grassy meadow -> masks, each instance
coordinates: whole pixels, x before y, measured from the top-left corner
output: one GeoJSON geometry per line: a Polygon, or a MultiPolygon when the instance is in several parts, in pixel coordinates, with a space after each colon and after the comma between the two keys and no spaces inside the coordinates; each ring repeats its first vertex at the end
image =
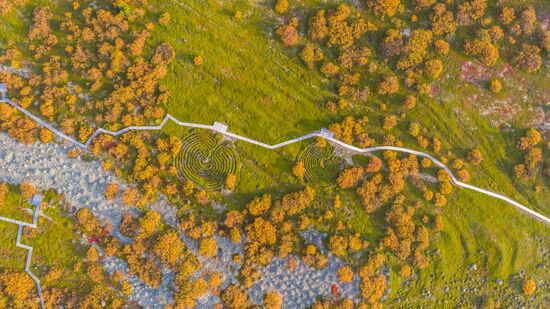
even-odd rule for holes
{"type": "MultiPolygon", "coordinates": [[[[315,70],[310,70],[296,58],[296,50],[284,47],[273,37],[273,21],[277,20],[269,6],[251,1],[150,0],[154,15],[169,11],[172,21],[166,26],[156,25],[151,38],[156,42],[169,42],[176,52],[176,59],[163,83],[170,91],[171,97],[165,107],[166,111],[182,121],[209,124],[218,121],[226,123],[230,131],[271,144],[301,135],[342,119],[322,107],[333,95],[330,83],[315,70]],[[192,60],[197,56],[202,56],[203,64],[195,65],[192,60]],[[240,19],[235,16],[237,10],[241,13],[240,19]]],[[[464,189],[455,188],[448,203],[441,211],[445,222],[444,231],[432,238],[431,265],[413,278],[405,280],[393,278],[389,299],[397,307],[425,306],[429,307],[462,304],[469,307],[479,304],[487,295],[503,300],[521,292],[517,274],[527,274],[538,280],[550,281],[550,273],[540,268],[541,263],[550,268],[550,235],[548,227],[502,201],[464,189]],[[497,278],[505,281],[502,286],[496,283],[497,278]]],[[[482,115],[478,107],[495,99],[481,86],[475,86],[457,78],[464,56],[454,53],[445,67],[446,76],[436,83],[440,92],[433,96],[420,96],[417,107],[400,119],[392,134],[404,142],[404,147],[420,149],[415,141],[407,132],[408,124],[414,120],[422,125],[424,132],[440,138],[444,148],[463,158],[470,149],[479,148],[485,158],[481,165],[468,168],[472,176],[471,184],[503,194],[550,217],[550,186],[541,178],[542,186],[535,188],[536,181],[519,181],[514,178],[513,167],[524,156],[513,145],[530,117],[526,112],[509,121],[509,129],[497,126],[492,122],[503,115],[482,115]]],[[[304,184],[291,175],[291,169],[298,154],[306,142],[295,144],[273,151],[241,142],[235,142],[241,165],[237,190],[230,195],[217,195],[230,208],[242,208],[254,196],[268,192],[276,196],[301,188],[304,184]]],[[[83,253],[76,249],[72,221],[60,215],[57,210],[48,208],[44,211],[52,220],[40,219],[39,235],[25,242],[35,247],[35,261],[39,264],[52,264],[70,268],[83,253]]],[[[373,240],[382,237],[383,218],[366,215],[355,193],[344,193],[333,187],[315,187],[321,209],[337,193],[341,193],[346,210],[336,215],[373,240]]],[[[520,83],[532,85],[531,91],[523,88],[522,93],[538,103],[548,83],[547,68],[533,77],[520,74],[503,80],[504,89],[496,99],[521,96],[514,93],[520,83]]],[[[20,249],[15,249],[16,226],[0,223],[0,268],[18,268],[20,249]]],[[[373,135],[381,134],[382,117],[398,110],[401,102],[394,98],[387,100],[390,111],[381,111],[375,103],[353,107],[351,114],[368,113],[373,135]]],[[[0,39],[21,41],[22,23],[13,16],[0,23],[0,39]]],[[[163,131],[184,137],[188,130],[169,123],[163,131]]],[[[301,1],[297,6],[324,5],[324,1],[301,1]]],[[[207,209],[207,213],[215,217],[220,215],[207,209]]],[[[520,104],[527,109],[530,99],[520,104]]],[[[535,307],[544,303],[526,303],[535,307]]]]}
{"type": "MultiPolygon", "coordinates": [[[[294,53],[270,40],[273,28],[266,27],[261,19],[272,14],[262,5],[252,7],[242,2],[223,3],[190,1],[188,7],[177,9],[177,2],[159,5],[159,10],[169,11],[174,19],[169,29],[157,28],[155,35],[165,40],[172,40],[179,56],[166,82],[173,95],[166,109],[181,120],[208,123],[224,121],[231,131],[271,143],[323,127],[334,121],[334,116],[326,115],[321,106],[331,95],[314,88],[311,84],[323,87],[323,78],[315,71],[310,71],[295,58],[289,59],[294,53]],[[282,74],[281,67],[272,58],[300,73],[305,82],[301,82],[292,74],[282,74]],[[196,66],[192,62],[195,55],[204,57],[204,65],[196,66]],[[241,10],[245,18],[238,20],[233,17],[236,10],[241,10]],[[259,99],[266,95],[271,99],[268,105],[259,99]],[[264,66],[255,66],[256,62],[263,62],[264,66]],[[243,41],[236,42],[237,35],[243,41]]],[[[414,305],[433,305],[423,290],[428,289],[445,305],[463,303],[472,305],[483,301],[483,294],[501,298],[520,293],[519,283],[513,275],[520,272],[529,274],[540,280],[549,280],[550,276],[536,266],[543,262],[548,263],[549,255],[544,249],[550,245],[546,226],[506,203],[478,193],[456,188],[449,203],[441,210],[446,222],[444,231],[434,238],[433,263],[416,278],[410,280],[407,288],[393,287],[389,297],[396,301],[405,297],[414,305]],[[496,284],[497,278],[505,281],[503,286],[496,284]],[[467,271],[474,263],[478,270],[467,271]]],[[[419,148],[406,132],[410,119],[421,123],[425,130],[442,139],[443,147],[462,157],[472,148],[480,148],[485,158],[480,166],[470,168],[472,184],[504,194],[546,215],[550,215],[550,189],[544,185],[537,193],[533,184],[514,180],[513,167],[523,156],[513,147],[517,134],[502,130],[491,122],[491,117],[478,114],[464,98],[483,91],[485,100],[491,100],[487,90],[456,79],[465,56],[457,54],[450,57],[454,62],[446,65],[447,77],[437,83],[443,96],[421,96],[419,105],[402,119],[393,134],[411,148],[419,148]]],[[[230,207],[241,208],[252,196],[267,192],[278,195],[283,191],[293,191],[301,185],[289,172],[302,145],[297,144],[273,151],[236,141],[242,165],[237,192],[224,199],[230,207]]],[[[373,235],[373,240],[381,236],[379,218],[368,217],[353,195],[345,197],[347,211],[339,215],[360,231],[373,235]]],[[[373,106],[358,106],[352,113],[367,111],[372,123],[380,123],[384,113],[373,106]]],[[[338,190],[334,188],[316,188],[320,196],[332,197],[338,190]]],[[[539,91],[544,88],[545,77],[529,77],[539,91]]],[[[512,95],[515,80],[510,80],[509,89],[499,96],[512,95]]],[[[185,131],[172,124],[166,130],[172,133],[185,131]]],[[[390,106],[399,106],[400,101],[388,102],[390,106]]],[[[514,126],[524,121],[519,117],[514,126]]]]}

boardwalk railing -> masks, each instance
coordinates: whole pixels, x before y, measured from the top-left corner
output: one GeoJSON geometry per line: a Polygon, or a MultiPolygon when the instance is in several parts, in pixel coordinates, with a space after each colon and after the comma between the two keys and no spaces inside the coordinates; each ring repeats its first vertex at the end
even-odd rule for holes
{"type": "Polygon", "coordinates": [[[16,240],[16,247],[22,248],[27,250],[27,254],[25,266],[25,270],[29,275],[36,283],[37,287],[37,291],[40,303],[42,309],[45,309],[45,306],[42,293],[41,283],[38,277],[30,270],[33,248],[20,242],[24,226],[35,229],[38,223],[38,218],[40,210],[40,204],[42,200],[42,196],[36,195],[31,199],[31,204],[35,206],[33,216],[33,223],[28,223],[0,216],[0,221],[12,223],[18,225],[18,232],[16,240]]]}
{"type": "Polygon", "coordinates": [[[210,125],[182,122],[171,115],[167,114],[159,125],[155,126],[130,126],[117,131],[112,131],[101,128],[96,129],[86,142],[82,143],[67,135],[57,129],[49,123],[44,121],[12,101],[5,96],[6,88],[0,85],[0,92],[3,89],[1,102],[4,102],[12,106],[26,115],[61,138],[86,151],[94,138],[103,133],[114,136],[118,136],[130,131],[151,130],[161,130],[169,120],[180,126],[210,130],[231,138],[253,144],[268,149],[276,149],[282,147],[314,137],[321,137],[343,148],[360,153],[366,153],[389,150],[417,155],[429,159],[449,174],[454,185],[479,192],[504,201],[512,205],[518,209],[540,220],[550,226],[550,218],[543,215],[503,195],[465,183],[459,181],[450,169],[444,164],[429,154],[411,149],[401,147],[385,146],[362,148],[347,144],[335,138],[331,132],[323,128],[323,129],[273,145],[268,144],[227,131],[227,126],[217,123],[210,125]]]}

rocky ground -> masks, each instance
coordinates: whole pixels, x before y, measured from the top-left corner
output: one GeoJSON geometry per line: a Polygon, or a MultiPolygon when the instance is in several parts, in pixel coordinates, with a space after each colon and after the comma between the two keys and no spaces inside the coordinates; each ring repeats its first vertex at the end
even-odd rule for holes
{"type": "MultiPolygon", "coordinates": [[[[110,223],[113,227],[113,234],[124,241],[123,237],[118,233],[118,226],[123,213],[129,211],[139,211],[123,205],[120,199],[110,202],[105,199],[103,193],[107,184],[116,182],[123,188],[129,186],[115,176],[104,171],[98,161],[86,161],[79,159],[72,159],[66,154],[71,148],[66,145],[37,143],[32,145],[22,145],[4,133],[0,133],[0,181],[16,184],[23,182],[30,182],[42,189],[54,188],[58,193],[64,194],[68,203],[78,209],[84,207],[93,211],[96,216],[110,223]]],[[[342,296],[352,297],[358,293],[358,281],[347,284],[337,284],[336,271],[344,262],[330,255],[328,266],[320,271],[302,263],[292,272],[287,271],[287,260],[275,259],[262,271],[263,278],[250,289],[251,300],[259,304],[268,290],[275,290],[283,295],[285,309],[309,306],[320,296],[329,296],[336,283],[342,296]]],[[[127,275],[127,263],[115,258],[107,258],[104,262],[105,269],[110,273],[122,269],[134,289],[130,299],[147,308],[162,308],[164,304],[172,303],[173,275],[166,272],[160,289],[151,289],[137,278],[127,275]]],[[[231,258],[233,254],[242,252],[242,247],[222,237],[217,237],[218,244],[221,249],[217,259],[203,259],[204,271],[221,271],[224,275],[224,286],[236,281],[237,269],[231,258]]],[[[148,207],[161,213],[168,224],[175,225],[177,212],[163,198],[148,207]]],[[[211,308],[214,303],[219,302],[218,297],[208,294],[197,301],[199,308],[211,308]]],[[[322,234],[311,232],[303,236],[310,242],[316,243],[321,241],[322,234]]],[[[188,238],[183,240],[192,251],[196,251],[197,244],[188,238]]]]}

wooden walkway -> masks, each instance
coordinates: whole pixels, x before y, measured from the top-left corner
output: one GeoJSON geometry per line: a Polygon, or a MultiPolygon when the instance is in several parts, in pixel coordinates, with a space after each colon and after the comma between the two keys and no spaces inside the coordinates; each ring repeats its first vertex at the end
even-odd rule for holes
{"type": "Polygon", "coordinates": [[[45,309],[45,306],[42,293],[41,283],[38,277],[30,270],[33,248],[20,242],[24,226],[25,227],[36,229],[38,221],[38,217],[40,210],[40,205],[42,200],[42,196],[38,195],[34,195],[30,203],[34,206],[33,223],[29,223],[0,216],[0,221],[12,223],[18,225],[18,232],[16,240],[16,247],[22,248],[27,250],[27,255],[26,259],[25,270],[29,275],[36,283],[37,287],[37,291],[40,302],[41,308],[45,309]]]}
{"type": "Polygon", "coordinates": [[[506,202],[512,205],[518,209],[549,225],[550,225],[550,218],[543,215],[501,194],[461,182],[456,177],[450,169],[444,164],[432,156],[426,153],[407,148],[390,146],[383,146],[364,148],[359,148],[336,139],[331,132],[324,128],[320,130],[273,145],[268,144],[227,131],[227,126],[216,123],[210,125],[182,122],[171,115],[167,114],[159,125],[155,126],[130,126],[117,131],[112,131],[101,128],[96,129],[86,142],[82,143],[67,135],[62,132],[49,123],[44,121],[7,98],[5,95],[7,88],[0,83],[0,91],[2,95],[0,102],[4,102],[12,106],[26,115],[35,121],[40,125],[50,130],[56,135],[61,138],[86,151],[95,137],[101,134],[105,134],[116,136],[132,131],[149,130],[161,130],[169,120],[180,126],[210,130],[231,138],[253,144],[268,149],[275,149],[315,137],[322,137],[336,145],[349,150],[359,153],[367,153],[390,150],[400,152],[412,154],[429,159],[449,174],[454,185],[488,195],[506,202]]]}

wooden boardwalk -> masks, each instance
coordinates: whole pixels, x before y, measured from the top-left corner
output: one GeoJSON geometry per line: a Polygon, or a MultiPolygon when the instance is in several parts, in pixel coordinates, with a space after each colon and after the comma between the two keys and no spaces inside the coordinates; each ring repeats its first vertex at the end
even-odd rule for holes
{"type": "Polygon", "coordinates": [[[34,195],[30,203],[34,206],[33,223],[29,223],[0,216],[0,221],[12,223],[18,225],[18,232],[16,240],[16,247],[22,248],[27,250],[27,254],[25,266],[25,270],[29,275],[36,283],[37,287],[37,291],[40,303],[42,309],[45,309],[45,306],[42,293],[41,283],[38,277],[30,270],[33,248],[20,242],[24,226],[25,227],[36,229],[38,222],[38,218],[40,210],[40,205],[42,200],[42,196],[38,195],[34,195]]]}
{"type": "Polygon", "coordinates": [[[252,139],[227,131],[227,126],[223,125],[223,131],[219,123],[215,123],[210,125],[182,122],[171,115],[167,114],[159,125],[155,126],[130,126],[117,131],[112,131],[101,128],[96,129],[86,142],[82,143],[63,133],[52,125],[26,110],[6,97],[6,87],[0,84],[0,92],[2,92],[2,102],[9,104],[35,121],[40,125],[50,130],[56,135],[61,138],[86,151],[94,138],[101,134],[105,134],[116,136],[132,131],[149,130],[161,130],[169,120],[180,126],[210,130],[231,138],[272,150],[315,137],[321,137],[340,147],[359,153],[367,153],[390,150],[399,152],[412,154],[429,159],[449,174],[451,178],[451,182],[456,186],[482,193],[509,203],[518,209],[549,225],[550,225],[550,218],[543,215],[501,194],[471,185],[459,181],[450,169],[444,164],[432,156],[426,153],[407,148],[390,146],[383,146],[364,148],[359,148],[336,139],[331,132],[324,128],[277,144],[271,145],[252,139]]]}

